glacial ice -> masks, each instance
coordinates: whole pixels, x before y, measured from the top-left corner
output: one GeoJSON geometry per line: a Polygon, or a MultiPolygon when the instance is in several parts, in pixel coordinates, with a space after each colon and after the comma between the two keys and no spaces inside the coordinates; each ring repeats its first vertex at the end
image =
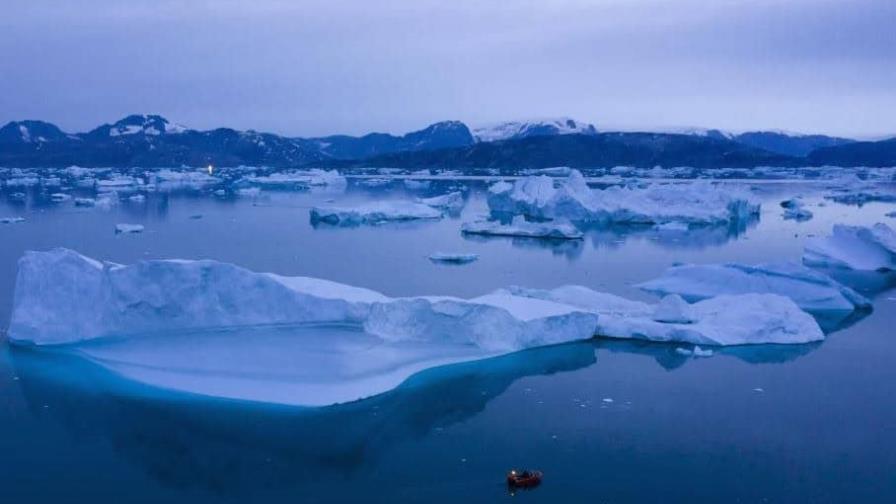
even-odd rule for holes
{"type": "Polygon", "coordinates": [[[681,342],[702,345],[793,344],[824,340],[824,334],[816,321],[788,298],[774,294],[757,294],[721,295],[689,305],[679,299],[665,300],[655,305],[633,301],[579,286],[566,286],[552,290],[513,288],[508,291],[514,294],[565,303],[598,314],[597,335],[614,338],[635,339],[663,342],[681,342]]]}
{"type": "Polygon", "coordinates": [[[318,206],[312,207],[310,214],[312,222],[321,222],[334,225],[351,226],[365,224],[378,224],[391,221],[402,221],[432,219],[440,219],[443,215],[442,211],[422,203],[407,201],[398,200],[394,201],[376,201],[362,204],[352,207],[326,206],[318,206]]]}
{"type": "Polygon", "coordinates": [[[320,187],[325,186],[339,188],[344,188],[347,184],[347,179],[335,170],[328,171],[320,169],[311,169],[309,170],[300,170],[272,173],[268,175],[254,175],[241,178],[234,185],[238,187],[257,186],[272,189],[307,189],[311,187],[320,187]]]}
{"type": "Polygon", "coordinates": [[[815,321],[787,298],[771,294],[719,296],[690,305],[673,295],[656,304],[634,301],[575,285],[547,291],[513,287],[475,298],[427,297],[391,298],[370,290],[318,279],[253,272],[234,265],[208,260],[153,260],[127,265],[96,261],[65,248],[42,252],[27,252],[20,260],[8,337],[14,343],[44,345],[69,344],[66,348],[126,378],[158,387],[227,398],[318,406],[354,400],[390,390],[415,373],[431,367],[489,357],[530,347],[586,339],[595,335],[708,345],[733,345],[763,343],[802,343],[824,338],[815,321]]]}
{"type": "Polygon", "coordinates": [[[698,182],[686,184],[651,184],[645,188],[613,186],[603,190],[590,189],[580,171],[573,170],[567,179],[558,181],[546,176],[527,177],[512,184],[502,181],[491,186],[488,195],[488,206],[493,213],[521,215],[541,219],[563,218],[574,222],[608,224],[661,224],[671,222],[679,222],[710,225],[745,221],[756,216],[760,207],[746,194],[730,188],[721,189],[707,182],[698,182]]]}
{"type": "Polygon", "coordinates": [[[521,216],[516,216],[510,225],[503,224],[499,221],[481,220],[464,223],[461,229],[463,233],[477,235],[508,236],[536,238],[559,239],[572,239],[577,240],[583,238],[583,233],[567,221],[528,222],[521,216]]]}
{"type": "Polygon", "coordinates": [[[699,301],[721,295],[734,295],[750,293],[767,293],[785,296],[793,300],[801,309],[814,314],[823,314],[827,312],[850,312],[860,309],[871,309],[871,302],[863,296],[823,274],[796,263],[777,262],[749,265],[736,263],[718,264],[687,264],[668,268],[660,277],[637,285],[643,290],[660,295],[677,294],[691,302],[699,301]]]}
{"type": "Polygon", "coordinates": [[[127,266],[96,261],[71,250],[61,248],[43,252],[28,252],[20,259],[9,336],[13,341],[28,341],[38,344],[70,343],[113,335],[146,334],[161,331],[181,331],[272,324],[292,324],[325,322],[360,323],[365,319],[371,302],[388,300],[384,295],[368,290],[312,278],[283,276],[254,272],[229,264],[206,260],[166,260],[146,261],[127,266]]]}
{"type": "Polygon", "coordinates": [[[896,270],[896,232],[886,224],[878,223],[871,227],[842,225],[835,225],[831,236],[814,238],[806,242],[802,262],[808,266],[866,271],[896,270]]]}

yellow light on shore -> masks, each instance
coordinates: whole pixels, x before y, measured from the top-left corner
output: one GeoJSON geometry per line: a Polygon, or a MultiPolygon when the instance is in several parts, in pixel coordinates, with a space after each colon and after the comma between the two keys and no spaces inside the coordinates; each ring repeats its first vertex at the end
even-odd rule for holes
{"type": "Polygon", "coordinates": [[[211,175],[213,174],[213,165],[209,164],[207,168],[208,174],[211,175]]]}

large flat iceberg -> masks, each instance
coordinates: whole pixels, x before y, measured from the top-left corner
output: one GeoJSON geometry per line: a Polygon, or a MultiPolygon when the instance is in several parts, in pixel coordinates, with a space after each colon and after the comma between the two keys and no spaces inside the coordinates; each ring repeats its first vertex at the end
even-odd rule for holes
{"type": "Polygon", "coordinates": [[[510,224],[503,224],[499,221],[491,220],[482,220],[467,222],[463,224],[461,229],[464,234],[534,238],[561,239],[566,240],[570,239],[577,240],[582,239],[584,234],[567,221],[527,222],[522,216],[516,216],[510,224]]]}
{"type": "Polygon", "coordinates": [[[746,221],[758,215],[759,207],[748,195],[732,188],[721,188],[708,182],[696,182],[684,184],[652,184],[646,187],[627,187],[613,186],[603,190],[591,189],[580,172],[573,170],[567,179],[558,181],[548,176],[527,177],[513,183],[499,182],[489,187],[488,204],[492,213],[517,214],[540,219],[567,219],[574,222],[604,224],[658,224],[677,222],[705,225],[722,224],[746,221]]]}
{"type": "Polygon", "coordinates": [[[824,338],[815,321],[788,298],[772,294],[723,295],[692,304],[672,295],[653,305],[571,285],[548,291],[512,288],[469,299],[430,296],[394,298],[369,290],[319,279],[253,272],[237,266],[210,260],[150,260],[127,265],[96,261],[65,248],[42,252],[27,252],[20,260],[8,339],[19,344],[60,345],[123,377],[156,387],[227,398],[318,406],[359,399],[390,390],[415,373],[431,367],[490,357],[526,348],[604,336],[711,345],[734,345],[764,343],[804,343],[824,338]]]}
{"type": "Polygon", "coordinates": [[[835,225],[831,236],[811,239],[806,244],[802,262],[808,266],[866,271],[896,270],[896,232],[885,223],[878,223],[871,227],[840,225],[835,225]]]}
{"type": "Polygon", "coordinates": [[[363,204],[352,207],[330,206],[316,206],[311,209],[310,214],[312,223],[322,222],[327,224],[345,226],[355,226],[363,224],[379,224],[392,221],[401,221],[439,219],[443,217],[443,212],[431,206],[417,202],[397,200],[398,201],[377,201],[363,204]]]}

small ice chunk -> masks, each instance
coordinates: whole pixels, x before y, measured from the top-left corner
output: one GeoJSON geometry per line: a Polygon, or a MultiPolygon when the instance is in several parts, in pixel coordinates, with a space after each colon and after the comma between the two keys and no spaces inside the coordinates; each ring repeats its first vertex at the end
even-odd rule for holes
{"type": "Polygon", "coordinates": [[[16,217],[0,217],[0,224],[8,224],[21,223],[25,221],[24,217],[20,217],[14,216],[16,217]]]}
{"type": "Polygon", "coordinates": [[[129,201],[135,203],[142,203],[146,201],[146,196],[142,194],[135,194],[137,195],[133,195],[128,198],[129,201]]]}
{"type": "Polygon", "coordinates": [[[510,225],[503,225],[498,221],[483,220],[464,223],[461,228],[463,233],[469,234],[503,236],[509,236],[556,239],[582,239],[584,234],[567,221],[531,222],[526,221],[522,216],[516,216],[510,225]]]}
{"type": "Polygon", "coordinates": [[[438,196],[427,198],[419,198],[417,201],[431,207],[451,212],[458,212],[463,208],[465,201],[464,203],[463,193],[459,191],[453,192],[438,196]]]}
{"type": "Polygon", "coordinates": [[[419,180],[405,179],[404,182],[405,187],[410,190],[425,190],[429,188],[431,184],[431,182],[427,180],[419,180]]]}
{"type": "Polygon", "coordinates": [[[461,264],[465,264],[473,262],[479,258],[478,254],[472,253],[453,253],[437,252],[430,255],[429,259],[434,262],[442,263],[461,264]]]}
{"type": "Polygon", "coordinates": [[[115,226],[115,230],[116,234],[125,234],[140,233],[144,231],[144,226],[139,224],[132,224],[122,223],[115,226]]]}
{"type": "Polygon", "coordinates": [[[96,199],[90,198],[74,198],[74,205],[78,207],[94,207],[97,203],[96,199]]]}
{"type": "Polygon", "coordinates": [[[50,199],[54,202],[59,203],[64,202],[72,198],[71,197],[71,196],[67,194],[63,193],[54,193],[50,195],[50,199]]]}
{"type": "Polygon", "coordinates": [[[781,216],[786,220],[804,221],[809,220],[813,217],[813,213],[804,207],[803,201],[794,198],[782,201],[780,205],[784,210],[781,216]]]}

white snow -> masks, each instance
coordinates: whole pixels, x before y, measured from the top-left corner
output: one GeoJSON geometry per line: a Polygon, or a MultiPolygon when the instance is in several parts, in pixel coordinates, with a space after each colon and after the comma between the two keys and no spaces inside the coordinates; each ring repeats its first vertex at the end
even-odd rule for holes
{"type": "Polygon", "coordinates": [[[559,239],[582,239],[583,234],[567,221],[529,222],[522,217],[518,216],[513,219],[512,224],[506,225],[498,221],[482,220],[464,223],[461,228],[463,233],[481,235],[508,236],[559,239]]]}
{"type": "Polygon", "coordinates": [[[568,178],[558,181],[546,176],[528,177],[512,183],[499,182],[490,187],[487,204],[492,212],[523,215],[541,219],[564,218],[574,222],[609,224],[660,224],[674,222],[697,224],[722,224],[743,221],[758,215],[759,205],[753,202],[750,196],[732,187],[722,187],[703,181],[680,184],[652,184],[645,188],[613,186],[603,190],[590,189],[580,171],[573,170],[568,178]]]}
{"type": "Polygon", "coordinates": [[[123,223],[115,225],[115,233],[118,234],[123,233],[125,234],[140,233],[144,231],[144,226],[139,224],[132,224],[123,223]]]}
{"type": "Polygon", "coordinates": [[[453,253],[437,252],[430,255],[429,258],[432,262],[459,264],[466,264],[478,260],[479,255],[474,253],[453,253]]]}
{"type": "Polygon", "coordinates": [[[378,224],[391,221],[401,221],[435,219],[439,219],[443,216],[442,211],[422,203],[399,200],[391,201],[387,200],[365,203],[354,207],[320,206],[312,207],[310,213],[312,222],[323,222],[328,224],[349,226],[364,224],[378,224]]]}
{"type": "Polygon", "coordinates": [[[817,314],[828,312],[851,312],[857,309],[869,309],[872,303],[863,296],[823,274],[796,263],[777,262],[749,265],[736,263],[720,264],[687,264],[668,268],[660,277],[637,285],[643,290],[661,295],[676,294],[691,302],[698,301],[721,295],[731,295],[751,293],[769,293],[789,297],[803,310],[817,314]]]}
{"type": "Polygon", "coordinates": [[[510,121],[479,126],[472,129],[473,136],[480,142],[489,142],[517,138],[521,138],[538,134],[558,135],[571,134],[595,134],[596,132],[593,125],[579,122],[569,118],[562,117],[550,119],[537,119],[525,121],[510,121]]]}
{"type": "Polygon", "coordinates": [[[878,223],[871,227],[840,225],[835,225],[831,236],[814,238],[806,242],[803,258],[803,263],[809,266],[848,269],[865,271],[892,270],[896,269],[896,232],[885,223],[878,223]]]}

